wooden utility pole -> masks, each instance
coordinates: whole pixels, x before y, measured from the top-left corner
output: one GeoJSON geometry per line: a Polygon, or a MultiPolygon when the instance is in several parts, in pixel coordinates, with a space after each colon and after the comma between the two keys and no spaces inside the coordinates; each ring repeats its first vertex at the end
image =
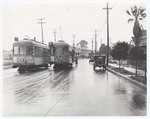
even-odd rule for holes
{"type": "Polygon", "coordinates": [[[94,42],[92,37],[92,39],[92,54],[93,52],[93,44],[94,42]]]}
{"type": "Polygon", "coordinates": [[[71,35],[73,36],[73,47],[75,47],[74,41],[75,37],[76,39],[75,34],[71,35]]]}
{"type": "Polygon", "coordinates": [[[95,34],[94,37],[95,35],[95,54],[96,56],[97,46],[97,30],[94,30],[95,34]]]}
{"type": "Polygon", "coordinates": [[[102,45],[102,37],[101,39],[101,47],[102,45]]]}
{"type": "Polygon", "coordinates": [[[56,42],[56,33],[59,33],[55,30],[57,29],[52,29],[54,30],[53,34],[54,32],[54,42],[56,42]]]}
{"type": "Polygon", "coordinates": [[[44,19],[45,21],[45,18],[37,19],[41,22],[38,22],[38,24],[41,24],[41,29],[42,39],[42,43],[44,43],[43,32],[43,24],[47,22],[43,22],[44,19]]]}
{"type": "Polygon", "coordinates": [[[108,66],[109,58],[109,14],[108,10],[111,9],[113,9],[108,7],[108,3],[107,2],[106,8],[102,8],[107,11],[107,64],[108,66]]]}

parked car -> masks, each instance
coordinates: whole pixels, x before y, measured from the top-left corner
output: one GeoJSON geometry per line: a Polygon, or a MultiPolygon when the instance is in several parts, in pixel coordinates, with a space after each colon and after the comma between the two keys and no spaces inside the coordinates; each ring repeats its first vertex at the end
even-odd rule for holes
{"type": "Polygon", "coordinates": [[[105,62],[106,56],[94,56],[94,58],[93,69],[95,70],[96,67],[100,67],[99,68],[103,67],[103,70],[106,70],[106,66],[105,62]]]}
{"type": "Polygon", "coordinates": [[[94,57],[90,57],[89,62],[90,64],[90,62],[94,62],[94,57]]]}

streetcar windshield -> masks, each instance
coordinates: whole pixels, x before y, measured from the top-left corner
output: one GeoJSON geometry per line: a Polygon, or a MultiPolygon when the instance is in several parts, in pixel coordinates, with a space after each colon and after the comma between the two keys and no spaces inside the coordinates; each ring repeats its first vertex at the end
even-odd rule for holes
{"type": "Polygon", "coordinates": [[[14,46],[14,54],[19,54],[19,46],[14,46]]]}
{"type": "Polygon", "coordinates": [[[68,48],[69,47],[65,46],[63,48],[63,54],[68,54],[68,48]]]}
{"type": "Polygon", "coordinates": [[[26,54],[25,47],[26,46],[20,46],[20,54],[26,54]]]}
{"type": "Polygon", "coordinates": [[[33,46],[27,46],[26,49],[26,54],[29,55],[33,55],[33,46]]]}

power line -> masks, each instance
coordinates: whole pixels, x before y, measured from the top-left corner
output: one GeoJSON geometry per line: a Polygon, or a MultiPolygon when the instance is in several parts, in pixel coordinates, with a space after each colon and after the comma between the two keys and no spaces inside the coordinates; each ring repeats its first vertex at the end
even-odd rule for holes
{"type": "MultiPolygon", "coordinates": [[[[115,4],[116,6],[116,1],[112,6],[111,8],[114,8],[115,4]]],[[[110,11],[111,11],[111,10],[110,9],[110,11]]]]}

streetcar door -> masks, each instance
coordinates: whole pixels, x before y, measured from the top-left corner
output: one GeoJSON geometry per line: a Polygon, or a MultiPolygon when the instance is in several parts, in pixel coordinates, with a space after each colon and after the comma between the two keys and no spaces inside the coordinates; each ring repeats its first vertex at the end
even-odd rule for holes
{"type": "Polygon", "coordinates": [[[56,47],[52,46],[50,48],[50,63],[54,63],[54,62],[55,57],[54,59],[55,52],[55,48],[56,47]]]}

